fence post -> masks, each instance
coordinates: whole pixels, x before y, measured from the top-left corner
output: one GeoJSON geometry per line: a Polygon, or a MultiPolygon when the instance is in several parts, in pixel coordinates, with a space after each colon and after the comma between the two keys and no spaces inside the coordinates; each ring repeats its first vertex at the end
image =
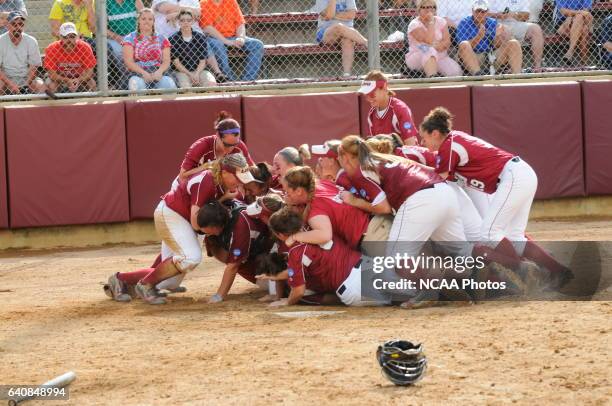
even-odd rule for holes
{"type": "Polygon", "coordinates": [[[367,4],[366,8],[367,14],[367,28],[368,50],[368,66],[370,70],[375,69],[380,69],[380,39],[379,16],[379,12],[378,8],[379,4],[379,0],[367,0],[367,4]]]}
{"type": "Polygon", "coordinates": [[[107,23],[106,0],[95,0],[96,24],[96,31],[95,35],[96,43],[97,73],[97,87],[102,96],[107,96],[109,91],[108,84],[108,54],[107,31],[107,23]]]}

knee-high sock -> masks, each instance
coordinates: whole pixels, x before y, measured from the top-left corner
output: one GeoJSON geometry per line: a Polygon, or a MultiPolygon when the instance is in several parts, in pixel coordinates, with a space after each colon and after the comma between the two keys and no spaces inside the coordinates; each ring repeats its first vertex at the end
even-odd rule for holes
{"type": "Polygon", "coordinates": [[[176,275],[180,272],[179,271],[173,262],[172,257],[169,257],[155,268],[140,281],[143,284],[151,285],[155,285],[159,282],[166,279],[176,275]]]}
{"type": "Polygon", "coordinates": [[[146,276],[154,270],[154,268],[146,268],[130,272],[123,272],[117,274],[117,278],[126,284],[133,285],[137,284],[140,280],[146,276]]]}

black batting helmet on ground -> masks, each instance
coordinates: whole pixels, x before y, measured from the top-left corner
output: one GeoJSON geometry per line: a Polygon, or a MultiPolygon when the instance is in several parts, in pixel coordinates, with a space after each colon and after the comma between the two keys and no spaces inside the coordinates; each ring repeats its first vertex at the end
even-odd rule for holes
{"type": "Polygon", "coordinates": [[[397,385],[404,386],[411,385],[422,379],[427,367],[427,360],[423,352],[423,347],[420,343],[416,344],[403,340],[390,340],[379,346],[376,355],[378,361],[382,369],[383,374],[392,382],[397,385]]]}

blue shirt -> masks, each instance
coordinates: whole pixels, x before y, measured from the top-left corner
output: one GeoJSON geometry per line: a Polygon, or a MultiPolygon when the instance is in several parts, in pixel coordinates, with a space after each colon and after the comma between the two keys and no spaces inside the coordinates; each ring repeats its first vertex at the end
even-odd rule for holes
{"type": "MultiPolygon", "coordinates": [[[[497,25],[497,20],[489,17],[487,17],[485,21],[485,35],[474,48],[474,53],[483,53],[492,50],[496,33],[497,25]]],[[[457,43],[464,41],[469,41],[478,35],[479,28],[475,23],[473,16],[469,16],[462,19],[459,23],[455,34],[457,43]]]]}
{"type": "Polygon", "coordinates": [[[565,16],[561,14],[560,9],[562,8],[574,10],[591,10],[593,1],[591,0],[556,0],[555,16],[555,20],[559,22],[565,20],[565,16]]]}

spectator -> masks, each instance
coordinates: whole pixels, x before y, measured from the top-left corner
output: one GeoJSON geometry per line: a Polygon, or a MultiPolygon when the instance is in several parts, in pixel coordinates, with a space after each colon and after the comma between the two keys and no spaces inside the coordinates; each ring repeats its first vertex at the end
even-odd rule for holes
{"type": "Polygon", "coordinates": [[[77,32],[83,40],[87,41],[91,46],[95,46],[93,39],[93,35],[95,31],[96,23],[95,19],[94,0],[55,0],[51,9],[49,17],[52,34],[56,39],[60,37],[59,29],[62,24],[69,22],[74,24],[77,32]]]}
{"type": "Polygon", "coordinates": [[[107,28],[108,45],[109,49],[115,57],[115,59],[118,63],[117,69],[120,70],[120,75],[125,69],[123,62],[123,50],[122,43],[125,36],[132,32],[137,22],[137,13],[144,8],[143,0],[107,0],[108,30],[107,28]]]}
{"type": "Polygon", "coordinates": [[[0,91],[4,94],[9,94],[40,93],[44,92],[45,88],[42,80],[36,76],[37,70],[41,63],[41,58],[37,40],[33,37],[23,32],[26,16],[17,11],[12,11],[8,17],[8,32],[4,34],[0,35],[0,91]]]}
{"type": "Polygon", "coordinates": [[[360,34],[357,30],[353,28],[355,15],[357,10],[355,0],[317,0],[312,12],[319,13],[316,37],[316,40],[319,44],[332,45],[340,42],[342,51],[342,63],[344,76],[351,76],[354,54],[355,44],[363,45],[367,45],[367,39],[360,34]]]}
{"type": "Polygon", "coordinates": [[[602,53],[603,51],[603,64],[605,69],[612,70],[612,15],[610,15],[602,22],[601,26],[601,30],[602,36],[601,40],[603,48],[602,53]]]}
{"type": "Polygon", "coordinates": [[[0,34],[7,32],[7,28],[9,13],[13,11],[20,11],[21,15],[27,18],[28,14],[23,0],[0,0],[0,34]]]}
{"type": "Polygon", "coordinates": [[[534,64],[533,69],[534,72],[541,72],[542,61],[542,57],[544,46],[544,36],[541,27],[535,23],[527,22],[530,16],[529,9],[529,0],[493,0],[489,16],[495,18],[510,32],[512,36],[522,44],[527,40],[531,43],[534,64]]]}
{"type": "Polygon", "coordinates": [[[242,49],[247,53],[246,63],[243,74],[242,79],[246,81],[256,80],[258,76],[263,59],[264,47],[260,40],[246,36],[245,20],[236,0],[202,0],[200,3],[202,12],[200,24],[205,32],[209,35],[208,44],[225,75],[232,81],[238,80],[230,65],[226,47],[234,47],[242,49]]]}
{"type": "Polygon", "coordinates": [[[45,55],[44,66],[49,75],[47,85],[50,91],[54,93],[67,91],[72,93],[87,90],[92,91],[96,91],[96,83],[93,77],[94,68],[96,65],[96,59],[90,45],[84,41],[78,38],[77,30],[75,24],[70,21],[61,25],[58,32],[61,39],[52,43],[46,48],[45,55]]]}
{"type": "Polygon", "coordinates": [[[171,51],[171,56],[176,73],[175,74],[179,87],[184,88],[189,88],[193,86],[212,86],[216,84],[215,78],[209,71],[205,70],[208,56],[206,36],[200,32],[192,30],[193,14],[187,10],[183,10],[179,12],[178,18],[181,29],[170,37],[171,51]]]}
{"type": "Polygon", "coordinates": [[[568,50],[563,57],[565,63],[569,65],[573,64],[574,51],[578,45],[582,64],[587,64],[589,55],[590,35],[592,31],[593,23],[593,16],[590,12],[592,5],[592,0],[557,0],[555,12],[555,21],[557,28],[557,32],[561,35],[569,37],[570,41],[568,50]]]}
{"type": "Polygon", "coordinates": [[[418,12],[417,17],[412,20],[408,27],[408,33],[409,51],[406,55],[405,59],[408,67],[413,70],[423,70],[426,76],[429,77],[436,75],[439,71],[443,76],[460,76],[462,72],[460,66],[453,59],[448,56],[447,51],[451,43],[450,35],[447,27],[447,23],[445,19],[436,15],[436,0],[417,0],[417,6],[418,12]]]}
{"type": "Polygon", "coordinates": [[[184,10],[190,11],[195,18],[192,26],[192,30],[198,32],[203,32],[198,23],[201,13],[200,5],[198,0],[153,0],[151,8],[153,9],[155,16],[155,30],[157,34],[170,38],[174,34],[179,31],[180,27],[178,20],[178,16],[181,11],[184,10]]]}
{"type": "Polygon", "coordinates": [[[151,88],[164,89],[172,89],[177,87],[172,78],[164,73],[170,68],[171,57],[170,44],[167,38],[161,35],[156,34],[154,24],[154,14],[152,10],[148,8],[143,8],[138,14],[136,31],[129,34],[124,38],[123,49],[124,63],[128,69],[135,74],[130,77],[128,86],[129,90],[142,90],[151,88]]]}
{"type": "Polygon", "coordinates": [[[529,0],[529,10],[530,16],[528,21],[534,23],[539,23],[540,19],[540,14],[543,8],[544,2],[544,0],[529,0]]]}
{"type": "Polygon", "coordinates": [[[472,0],[437,0],[437,15],[444,18],[447,22],[448,26],[451,31],[455,30],[462,19],[471,15],[472,0]]]}
{"type": "Polygon", "coordinates": [[[503,30],[496,20],[486,16],[489,8],[486,0],[475,0],[472,15],[465,18],[459,23],[456,34],[459,45],[459,56],[465,68],[472,76],[481,73],[481,67],[489,54],[490,62],[498,66],[509,64],[512,73],[520,73],[522,64],[522,49],[520,43],[515,40],[506,40],[503,35],[503,30]]]}

